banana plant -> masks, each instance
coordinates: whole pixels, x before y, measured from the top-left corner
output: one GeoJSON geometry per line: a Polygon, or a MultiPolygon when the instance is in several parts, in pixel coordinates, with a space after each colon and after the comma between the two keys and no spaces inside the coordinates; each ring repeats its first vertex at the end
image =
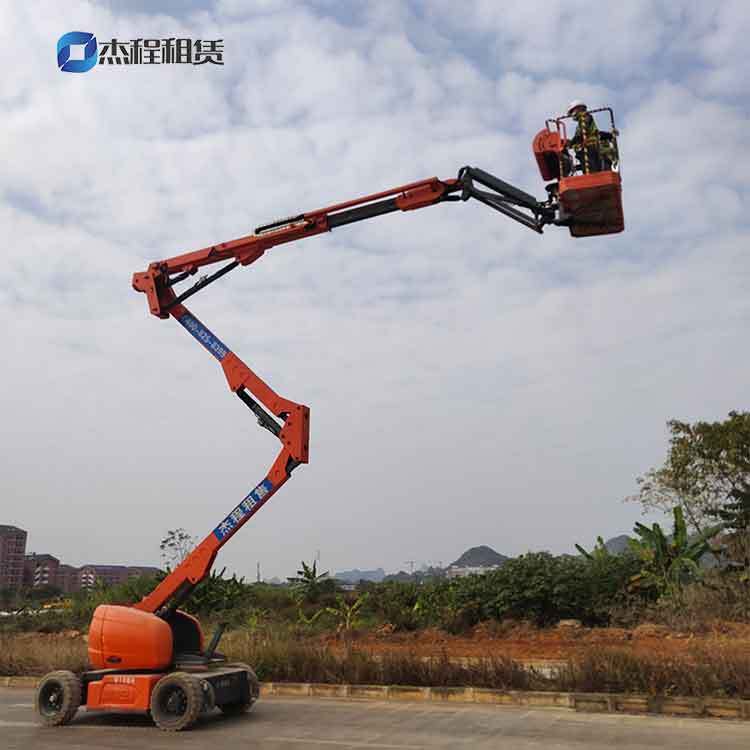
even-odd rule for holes
{"type": "Polygon", "coordinates": [[[679,596],[684,583],[689,580],[699,578],[701,573],[699,562],[702,556],[711,550],[710,540],[724,527],[721,523],[705,530],[691,540],[688,535],[682,509],[676,506],[673,510],[674,521],[671,539],[666,535],[659,524],[655,523],[650,527],[640,523],[635,523],[634,532],[638,538],[629,540],[630,548],[641,561],[642,570],[630,579],[629,585],[630,591],[655,593],[657,597],[665,595],[679,596]]]}
{"type": "Polygon", "coordinates": [[[575,544],[575,546],[578,551],[583,557],[592,562],[606,561],[610,559],[612,555],[606,546],[602,536],[598,536],[596,545],[591,552],[588,551],[579,544],[575,544]]]}
{"type": "Polygon", "coordinates": [[[248,611],[245,625],[252,631],[260,629],[270,615],[270,610],[258,607],[251,607],[248,611]]]}
{"type": "Polygon", "coordinates": [[[297,608],[297,618],[298,624],[308,627],[310,627],[325,613],[325,609],[318,609],[311,615],[307,615],[304,611],[300,601],[297,608]]]}
{"type": "Polygon", "coordinates": [[[315,560],[311,566],[303,561],[301,561],[302,568],[298,570],[296,576],[287,578],[299,600],[306,602],[313,603],[317,602],[323,592],[330,591],[335,584],[332,580],[328,578],[328,571],[319,574],[317,571],[317,563],[315,560]]]}
{"type": "Polygon", "coordinates": [[[368,593],[364,593],[351,603],[341,594],[336,595],[336,607],[326,607],[325,612],[335,617],[338,623],[338,629],[348,634],[357,623],[357,617],[359,612],[369,597],[368,593]]]}

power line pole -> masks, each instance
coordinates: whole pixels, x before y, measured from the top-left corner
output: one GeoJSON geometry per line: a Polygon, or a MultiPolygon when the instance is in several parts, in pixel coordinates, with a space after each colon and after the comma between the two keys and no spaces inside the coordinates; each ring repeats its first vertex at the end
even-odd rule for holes
{"type": "Polygon", "coordinates": [[[409,560],[404,563],[410,566],[410,574],[413,575],[414,571],[414,566],[417,562],[414,560],[409,560]]]}
{"type": "Polygon", "coordinates": [[[256,582],[259,583],[261,582],[261,575],[260,562],[257,562],[257,567],[256,582]]]}

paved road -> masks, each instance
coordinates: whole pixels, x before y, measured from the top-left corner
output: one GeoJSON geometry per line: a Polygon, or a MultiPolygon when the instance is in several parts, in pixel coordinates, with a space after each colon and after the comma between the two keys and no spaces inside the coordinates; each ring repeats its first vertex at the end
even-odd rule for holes
{"type": "Polygon", "coordinates": [[[3,750],[128,749],[158,750],[176,748],[183,750],[343,750],[406,750],[454,748],[506,750],[585,750],[623,748],[635,750],[659,749],[746,750],[750,745],[750,724],[728,721],[583,714],[566,711],[466,705],[445,705],[303,698],[263,698],[247,716],[228,718],[218,715],[207,717],[189,732],[174,734],[159,731],[143,717],[80,713],[70,726],[59,728],[37,727],[31,704],[33,691],[17,689],[0,689],[0,746],[3,750]]]}

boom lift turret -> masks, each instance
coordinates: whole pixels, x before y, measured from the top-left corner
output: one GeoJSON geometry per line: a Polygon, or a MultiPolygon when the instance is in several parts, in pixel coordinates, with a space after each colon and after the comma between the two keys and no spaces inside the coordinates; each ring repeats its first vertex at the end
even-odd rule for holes
{"type": "Polygon", "coordinates": [[[179,608],[198,584],[207,577],[219,550],[255,515],[290,478],[295,469],[309,460],[310,409],[279,395],[183,305],[186,300],[232,270],[253,263],[271,248],[389,213],[415,210],[442,203],[475,199],[541,234],[545,225],[571,223],[560,219],[557,197],[552,194],[543,202],[479,168],[463,167],[455,179],[440,180],[435,177],[261,225],[249,236],[149,264],[148,270],[133,274],[133,289],[145,294],[150,312],[160,318],[174,318],[220,363],[229,388],[251,411],[260,425],[277,437],[282,447],[266,475],[216,526],[196,548],[145,597],[133,606],[99,605],[90,625],[88,651],[91,668],[80,677],[65,671],[52,672],[39,683],[36,706],[42,721],[49,726],[70,722],[81,704],[90,710],[149,711],[160,729],[181,731],[194,723],[200,713],[218,707],[225,713],[245,712],[259,696],[258,680],[249,665],[228,663],[216,652],[220,630],[207,646],[198,621],[179,608]],[[177,287],[204,267],[217,263],[225,265],[178,293],[177,287]]]}

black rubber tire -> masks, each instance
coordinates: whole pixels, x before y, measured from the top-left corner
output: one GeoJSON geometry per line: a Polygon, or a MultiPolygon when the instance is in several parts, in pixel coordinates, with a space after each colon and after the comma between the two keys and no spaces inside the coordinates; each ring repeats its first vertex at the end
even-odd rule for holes
{"type": "Polygon", "coordinates": [[[259,696],[259,681],[253,669],[248,665],[244,663],[233,663],[225,666],[232,668],[237,668],[245,670],[248,674],[248,681],[249,689],[247,694],[239,701],[230,703],[216,704],[223,714],[230,716],[242,714],[250,710],[259,696]]]}
{"type": "Polygon", "coordinates": [[[66,724],[72,720],[81,704],[82,694],[82,685],[80,680],[74,673],[64,670],[50,672],[44,676],[38,685],[35,700],[35,707],[41,723],[47,726],[58,726],[66,724]]]}
{"type": "Polygon", "coordinates": [[[159,680],[153,689],[150,701],[151,716],[156,726],[165,731],[181,731],[189,728],[195,723],[201,711],[203,704],[203,693],[200,681],[196,676],[182,672],[175,672],[166,675],[159,680]]]}

